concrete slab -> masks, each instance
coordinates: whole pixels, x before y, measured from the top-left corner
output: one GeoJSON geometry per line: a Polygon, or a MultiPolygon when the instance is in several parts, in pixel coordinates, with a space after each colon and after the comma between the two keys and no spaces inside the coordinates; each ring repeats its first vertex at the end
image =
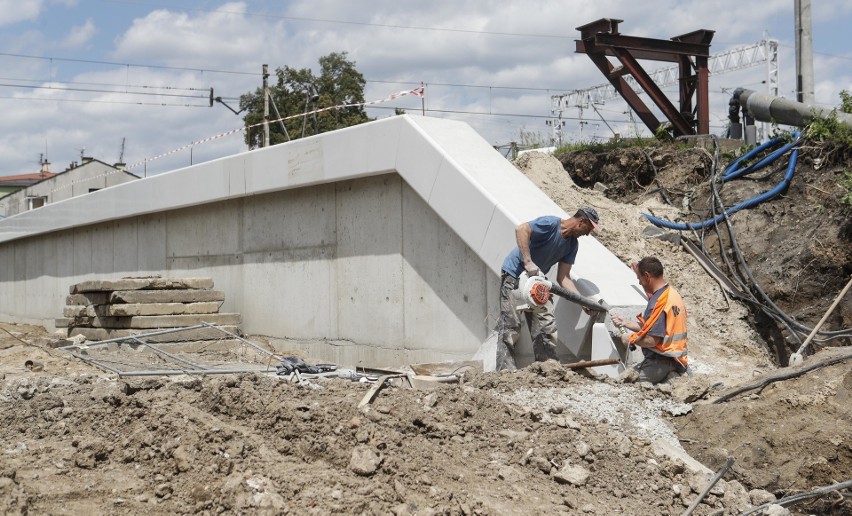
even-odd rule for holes
{"type": "MultiPolygon", "coordinates": [[[[122,329],[88,328],[79,327],[70,329],[67,337],[74,337],[78,335],[83,335],[88,341],[99,341],[134,336],[148,332],[150,330],[134,329],[122,329]]],[[[160,336],[147,337],[146,341],[157,342],[163,342],[209,340],[217,340],[223,337],[223,333],[206,328],[202,328],[194,330],[183,330],[164,334],[160,336]]],[[[223,325],[218,327],[236,335],[241,335],[240,327],[223,325]]]]}
{"type": "Polygon", "coordinates": [[[212,278],[168,278],[150,277],[148,278],[125,278],[114,280],[91,280],[75,284],[70,287],[70,294],[76,294],[86,292],[96,292],[130,290],[179,289],[208,289],[213,287],[213,282],[212,278]]]}
{"type": "Polygon", "coordinates": [[[241,320],[240,314],[227,313],[219,314],[180,315],[160,316],[105,317],[79,318],[77,327],[86,327],[120,329],[156,329],[173,328],[196,325],[204,322],[215,325],[222,325],[235,326],[240,324],[241,320]]]}
{"type": "Polygon", "coordinates": [[[63,311],[63,315],[70,318],[79,317],[114,317],[137,316],[194,314],[216,314],[221,303],[215,302],[201,302],[199,303],[134,303],[110,304],[90,306],[66,306],[63,311]]]}
{"type": "Polygon", "coordinates": [[[109,299],[110,293],[106,292],[93,292],[89,293],[71,294],[65,297],[65,306],[78,306],[99,305],[106,304],[109,299]]]}
{"type": "MultiPolygon", "coordinates": [[[[115,291],[109,294],[108,299],[108,303],[188,303],[221,302],[225,301],[225,292],[218,290],[132,290],[128,291],[115,291]]],[[[85,293],[84,296],[92,296],[97,293],[85,293]]],[[[92,302],[89,304],[103,304],[107,301],[103,303],[96,303],[92,302]]]]}

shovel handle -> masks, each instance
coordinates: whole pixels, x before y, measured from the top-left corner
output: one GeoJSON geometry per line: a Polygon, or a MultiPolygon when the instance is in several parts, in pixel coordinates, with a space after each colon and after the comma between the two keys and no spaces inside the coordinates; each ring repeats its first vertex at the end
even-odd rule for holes
{"type": "Polygon", "coordinates": [[[817,324],[797,351],[797,354],[801,354],[814,337],[849,289],[852,284],[852,275],[846,285],[837,296],[832,304],[817,324]]]}

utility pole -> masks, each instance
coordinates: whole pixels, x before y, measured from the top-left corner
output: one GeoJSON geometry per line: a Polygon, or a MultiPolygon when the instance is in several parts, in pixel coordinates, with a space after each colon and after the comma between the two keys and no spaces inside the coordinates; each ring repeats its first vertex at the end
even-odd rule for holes
{"type": "Polygon", "coordinates": [[[263,147],[268,147],[270,144],[269,121],[269,97],[268,78],[269,76],[267,64],[263,64],[263,91],[264,99],[263,106],[264,104],[263,141],[263,147]]]}
{"type": "Polygon", "coordinates": [[[814,104],[814,99],[813,50],[812,45],[812,29],[811,6],[810,0],[794,0],[794,6],[796,50],[797,101],[806,104],[814,104]]]}

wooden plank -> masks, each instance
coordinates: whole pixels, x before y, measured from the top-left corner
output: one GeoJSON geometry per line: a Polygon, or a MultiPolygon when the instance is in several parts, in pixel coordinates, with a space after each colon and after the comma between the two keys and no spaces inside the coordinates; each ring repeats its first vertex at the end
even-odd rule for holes
{"type": "Polygon", "coordinates": [[[482,360],[469,360],[467,361],[460,361],[433,363],[411,364],[409,365],[416,375],[435,376],[443,376],[460,373],[466,370],[472,369],[478,372],[483,372],[483,364],[482,360]]]}
{"type": "Polygon", "coordinates": [[[377,395],[379,391],[383,388],[388,380],[395,378],[405,377],[408,375],[402,374],[390,374],[379,377],[378,380],[371,387],[359,403],[358,405],[358,409],[362,409],[371,403],[377,395]]]}

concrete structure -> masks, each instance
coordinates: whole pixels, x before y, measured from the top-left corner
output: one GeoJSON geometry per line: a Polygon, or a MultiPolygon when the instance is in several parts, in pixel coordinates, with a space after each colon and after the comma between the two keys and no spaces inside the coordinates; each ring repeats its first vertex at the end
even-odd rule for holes
{"type": "MultiPolygon", "coordinates": [[[[245,333],[297,340],[313,356],[344,365],[385,366],[471,358],[489,338],[498,316],[499,272],[503,258],[514,246],[514,225],[544,214],[568,215],[465,123],[404,115],[224,158],[72,198],[0,222],[0,319],[49,325],[61,314],[69,286],[86,280],[157,274],[167,277],[210,276],[227,297],[221,311],[241,313],[245,333]]],[[[572,275],[584,295],[601,298],[634,314],[646,304],[631,270],[592,237],[583,237],[572,275]]],[[[556,307],[561,356],[566,360],[607,358],[616,352],[603,324],[592,324],[577,305],[559,300],[556,307]]],[[[520,365],[531,362],[529,342],[518,351],[520,365]]]]}
{"type": "Polygon", "coordinates": [[[0,217],[8,217],[66,199],[137,179],[137,176],[122,169],[122,164],[112,166],[92,158],[84,158],[81,166],[74,163],[65,171],[55,174],[49,172],[45,173],[44,166],[50,163],[43,162],[43,171],[39,174],[28,174],[34,178],[26,184],[0,198],[0,217]]]}

